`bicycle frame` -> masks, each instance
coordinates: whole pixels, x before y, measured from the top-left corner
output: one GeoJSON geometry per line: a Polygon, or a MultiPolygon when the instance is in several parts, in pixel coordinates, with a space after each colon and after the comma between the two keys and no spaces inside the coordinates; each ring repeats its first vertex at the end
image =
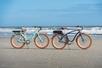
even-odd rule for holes
{"type": "Polygon", "coordinates": [[[31,41],[35,36],[35,32],[32,32],[31,35],[24,34],[20,34],[26,39],[24,40],[30,40],[31,41]]]}
{"type": "Polygon", "coordinates": [[[34,36],[35,38],[38,34],[39,37],[39,31],[41,30],[36,29],[38,30],[36,30],[32,32],[31,31],[31,35],[23,34],[22,35],[25,39],[26,40],[32,41],[30,40],[34,39],[34,36]]]}
{"type": "Polygon", "coordinates": [[[79,34],[81,34],[81,30],[77,29],[77,30],[73,30],[65,34],[62,35],[60,39],[60,41],[66,36],[67,39],[67,42],[73,42],[79,34]],[[72,40],[71,40],[68,38],[68,34],[72,34],[73,32],[76,32],[73,38],[72,38],[72,40]],[[77,32],[76,31],[77,31],[77,32]]]}
{"type": "Polygon", "coordinates": [[[36,30],[30,33],[32,35],[28,35],[26,31],[25,33],[20,32],[21,36],[23,36],[25,40],[24,42],[27,41],[32,41],[32,39],[36,37],[38,35],[39,37],[39,32],[41,29],[38,30],[37,28],[36,30]]]}

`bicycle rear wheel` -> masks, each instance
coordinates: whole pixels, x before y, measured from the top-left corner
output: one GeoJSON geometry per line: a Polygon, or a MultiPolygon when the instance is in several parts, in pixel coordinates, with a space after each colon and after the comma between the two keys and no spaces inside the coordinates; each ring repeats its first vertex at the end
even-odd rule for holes
{"type": "Polygon", "coordinates": [[[76,42],[79,48],[84,49],[86,49],[90,47],[92,43],[92,41],[91,37],[87,34],[81,33],[83,34],[79,34],[77,37],[76,42]]]}
{"type": "Polygon", "coordinates": [[[47,47],[49,43],[49,39],[47,35],[45,34],[40,34],[38,35],[34,38],[34,40],[35,44],[38,48],[43,49],[47,47]]]}
{"type": "Polygon", "coordinates": [[[62,36],[61,34],[56,34],[52,37],[52,41],[51,42],[54,48],[57,49],[64,49],[67,43],[65,42],[67,41],[66,38],[63,38],[60,42],[60,40],[62,36]]]}
{"type": "Polygon", "coordinates": [[[13,35],[10,40],[12,47],[19,49],[23,47],[25,45],[24,41],[24,37],[20,35],[13,35]]]}

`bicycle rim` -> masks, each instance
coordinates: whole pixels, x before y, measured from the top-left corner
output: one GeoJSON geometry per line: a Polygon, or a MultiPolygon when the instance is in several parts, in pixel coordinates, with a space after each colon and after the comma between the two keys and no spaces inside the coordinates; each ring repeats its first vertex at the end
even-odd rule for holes
{"type": "Polygon", "coordinates": [[[23,47],[25,45],[24,40],[24,38],[20,35],[15,35],[11,37],[11,44],[13,47],[18,49],[23,47]]]}
{"type": "Polygon", "coordinates": [[[65,44],[66,39],[65,38],[63,39],[64,41],[65,42],[61,41],[63,42],[60,42],[61,35],[59,34],[57,34],[53,36],[52,39],[52,44],[55,49],[64,49],[64,47],[66,46],[66,42],[65,44]]]}
{"type": "Polygon", "coordinates": [[[86,49],[90,47],[92,43],[92,40],[90,36],[86,34],[82,33],[82,34],[78,36],[76,42],[77,40],[77,45],[82,49],[86,49]]]}
{"type": "Polygon", "coordinates": [[[43,49],[47,47],[49,43],[49,39],[47,35],[43,34],[40,34],[34,38],[34,40],[35,44],[38,48],[43,49]]]}

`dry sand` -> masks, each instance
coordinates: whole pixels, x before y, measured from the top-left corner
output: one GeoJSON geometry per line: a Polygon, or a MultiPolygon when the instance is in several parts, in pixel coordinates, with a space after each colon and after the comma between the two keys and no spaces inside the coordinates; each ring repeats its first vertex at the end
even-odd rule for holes
{"type": "Polygon", "coordinates": [[[29,50],[26,46],[22,49],[14,49],[11,45],[9,41],[10,38],[0,38],[0,68],[102,68],[102,39],[100,39],[93,37],[93,42],[92,46],[89,49],[85,50],[81,50],[80,47],[79,49],[75,43],[74,43],[71,45],[70,46],[71,49],[70,50],[67,46],[64,50],[57,50],[53,48],[51,44],[45,49],[39,49],[33,45],[33,44],[32,42],[29,46],[29,50]]]}

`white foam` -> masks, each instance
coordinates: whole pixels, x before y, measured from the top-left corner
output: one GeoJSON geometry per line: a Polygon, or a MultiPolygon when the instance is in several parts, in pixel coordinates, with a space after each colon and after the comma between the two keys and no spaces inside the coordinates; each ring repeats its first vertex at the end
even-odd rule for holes
{"type": "MultiPolygon", "coordinates": [[[[82,30],[83,33],[92,34],[102,34],[102,27],[93,27],[91,28],[82,30]]],[[[12,28],[14,29],[10,28],[0,28],[0,32],[12,32],[14,30],[18,30],[16,29],[12,28]]],[[[47,29],[49,28],[45,29],[44,29],[39,32],[41,32],[51,34],[53,33],[53,29],[47,29]]],[[[33,32],[37,30],[38,29],[32,28],[27,28],[27,32],[33,32]]],[[[63,30],[64,33],[66,33],[72,30],[63,30]]]]}

